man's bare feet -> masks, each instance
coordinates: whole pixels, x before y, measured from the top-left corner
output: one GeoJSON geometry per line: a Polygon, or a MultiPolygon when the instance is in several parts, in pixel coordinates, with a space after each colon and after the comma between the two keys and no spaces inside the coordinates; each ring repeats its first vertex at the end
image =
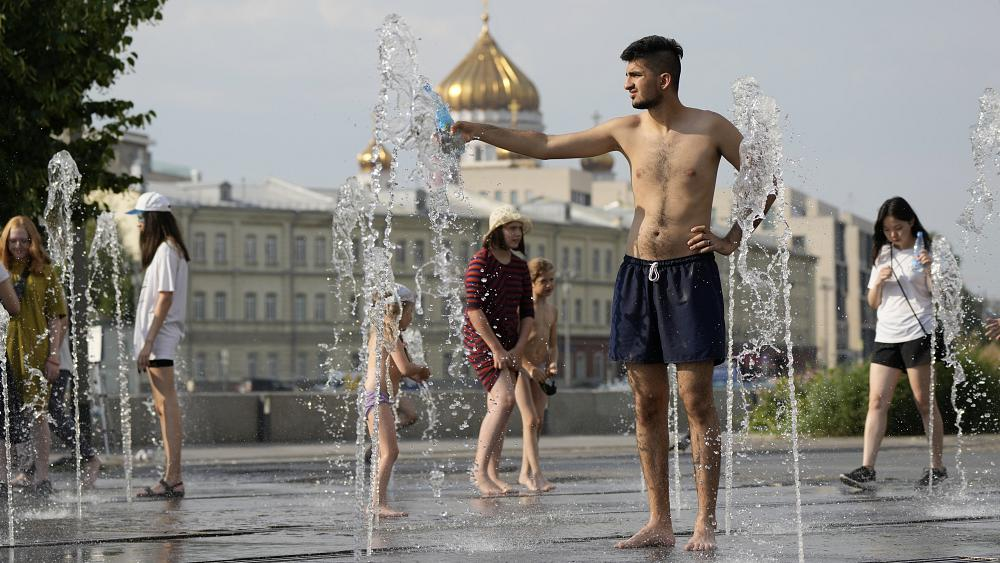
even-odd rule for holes
{"type": "Polygon", "coordinates": [[[514,486],[498,478],[490,477],[490,479],[495,485],[499,490],[501,490],[503,495],[508,495],[516,492],[518,490],[514,486]]]}
{"type": "Polygon", "coordinates": [[[86,461],[83,467],[83,476],[82,487],[87,490],[95,489],[95,485],[101,465],[101,462],[98,456],[95,455],[86,461]]]}
{"type": "Polygon", "coordinates": [[[700,520],[695,523],[694,531],[691,538],[684,547],[684,551],[714,551],[716,548],[716,543],[714,526],[710,524],[703,524],[700,520]]]}
{"type": "Polygon", "coordinates": [[[531,480],[531,476],[527,473],[522,472],[519,476],[518,481],[519,484],[530,489],[531,485],[530,486],[531,480]]]}
{"type": "Polygon", "coordinates": [[[617,543],[615,547],[619,549],[624,549],[650,547],[670,547],[674,546],[676,542],[672,527],[669,523],[656,523],[650,522],[630,538],[617,543]]]}
{"type": "Polygon", "coordinates": [[[378,507],[378,511],[379,518],[397,518],[408,517],[408,512],[395,510],[386,505],[381,505],[378,507]]]}
{"type": "Polygon", "coordinates": [[[540,488],[542,492],[549,492],[556,489],[556,485],[545,479],[541,477],[540,482],[540,488]]]}

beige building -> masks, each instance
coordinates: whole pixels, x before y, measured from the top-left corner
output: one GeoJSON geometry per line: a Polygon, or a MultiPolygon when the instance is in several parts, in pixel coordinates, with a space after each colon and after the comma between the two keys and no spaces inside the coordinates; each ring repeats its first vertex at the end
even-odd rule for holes
{"type": "MultiPolygon", "coordinates": [[[[815,311],[817,363],[827,366],[862,360],[869,354],[874,337],[875,315],[866,302],[867,284],[871,269],[873,222],[844,211],[795,189],[786,188],[784,214],[793,234],[791,245],[793,250],[813,255],[816,259],[813,305],[815,311]]],[[[730,221],[731,190],[720,188],[717,192],[712,215],[725,224],[730,221]]],[[[764,234],[774,233],[773,213],[758,228],[764,234]]]]}

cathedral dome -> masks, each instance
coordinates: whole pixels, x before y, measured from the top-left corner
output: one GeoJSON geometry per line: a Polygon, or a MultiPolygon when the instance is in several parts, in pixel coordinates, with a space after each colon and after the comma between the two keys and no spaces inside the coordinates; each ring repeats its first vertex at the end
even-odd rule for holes
{"type": "MultiPolygon", "coordinates": [[[[373,138],[363,151],[357,155],[357,161],[361,172],[370,174],[374,169],[372,159],[372,155],[375,145],[375,141],[373,138]]],[[[378,161],[381,165],[383,170],[388,170],[391,163],[391,157],[385,149],[385,147],[379,147],[378,161]]]]}
{"type": "Polygon", "coordinates": [[[581,167],[586,171],[594,173],[599,172],[610,172],[614,164],[614,159],[611,153],[605,153],[594,157],[589,157],[581,159],[581,167]]]}
{"type": "Polygon", "coordinates": [[[482,110],[539,111],[539,94],[534,84],[498,47],[488,28],[488,15],[484,13],[482,30],[474,46],[458,65],[435,89],[453,111],[470,110],[482,110]]]}

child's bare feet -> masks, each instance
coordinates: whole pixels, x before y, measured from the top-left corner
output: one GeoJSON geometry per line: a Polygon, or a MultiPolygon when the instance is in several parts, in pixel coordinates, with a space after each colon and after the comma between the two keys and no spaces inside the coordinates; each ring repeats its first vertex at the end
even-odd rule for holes
{"type": "Polygon", "coordinates": [[[518,481],[519,484],[530,489],[531,485],[531,475],[525,472],[521,472],[519,476],[518,481]]]}
{"type": "Polygon", "coordinates": [[[676,542],[671,523],[655,522],[651,521],[630,538],[617,543],[615,547],[619,549],[624,549],[650,547],[670,547],[674,546],[676,542]]]}
{"type": "Polygon", "coordinates": [[[379,513],[379,518],[396,518],[409,517],[407,512],[395,510],[386,505],[381,505],[378,507],[379,513]]]}
{"type": "Polygon", "coordinates": [[[490,478],[484,475],[478,477],[474,475],[472,479],[473,484],[479,491],[481,497],[486,498],[502,496],[506,493],[490,478]]]}
{"type": "Polygon", "coordinates": [[[556,485],[547,480],[543,477],[538,480],[541,492],[549,492],[556,489],[556,485]]]}
{"type": "Polygon", "coordinates": [[[517,489],[512,485],[496,477],[491,476],[490,479],[495,485],[502,493],[504,495],[508,495],[514,493],[517,489]]]}
{"type": "Polygon", "coordinates": [[[714,525],[704,522],[697,518],[692,536],[684,548],[685,551],[714,551],[716,548],[716,543],[714,525]]]}
{"type": "Polygon", "coordinates": [[[83,477],[82,488],[89,490],[94,489],[95,485],[101,465],[101,461],[97,455],[95,455],[85,462],[83,469],[84,474],[83,477]]]}

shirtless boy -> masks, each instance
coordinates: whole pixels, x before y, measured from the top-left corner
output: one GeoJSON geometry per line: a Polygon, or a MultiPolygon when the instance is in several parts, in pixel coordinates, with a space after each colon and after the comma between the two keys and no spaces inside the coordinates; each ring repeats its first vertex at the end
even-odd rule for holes
{"type": "Polygon", "coordinates": [[[516,403],[522,416],[523,452],[519,482],[531,492],[547,492],[556,487],[543,477],[538,456],[538,444],[548,399],[540,384],[557,374],[558,351],[556,330],[557,314],[554,303],[549,301],[555,286],[555,265],[545,258],[534,258],[527,263],[531,280],[534,304],[535,320],[522,356],[520,372],[515,388],[516,403]]]}
{"type": "Polygon", "coordinates": [[[585,131],[562,135],[507,129],[477,123],[457,122],[453,129],[467,140],[475,139],[537,159],[591,157],[617,150],[629,160],[636,208],[615,290],[610,348],[610,359],[625,362],[635,399],[638,450],[647,487],[650,512],[648,523],[630,538],[617,544],[621,548],[675,545],[669,508],[667,450],[667,363],[677,363],[680,395],[688,415],[699,505],[693,534],[684,549],[703,551],[715,549],[716,504],[720,464],[719,423],[712,396],[712,367],[725,361],[726,349],[721,281],[712,253],[731,254],[738,246],[743,234],[736,224],[722,238],[710,230],[711,212],[719,163],[723,157],[738,169],[741,134],[727,119],[713,112],[685,106],[677,96],[683,50],[674,40],[651,35],[630,44],[620,56],[626,63],[625,87],[635,108],[646,112],[613,119],[585,131]]]}

